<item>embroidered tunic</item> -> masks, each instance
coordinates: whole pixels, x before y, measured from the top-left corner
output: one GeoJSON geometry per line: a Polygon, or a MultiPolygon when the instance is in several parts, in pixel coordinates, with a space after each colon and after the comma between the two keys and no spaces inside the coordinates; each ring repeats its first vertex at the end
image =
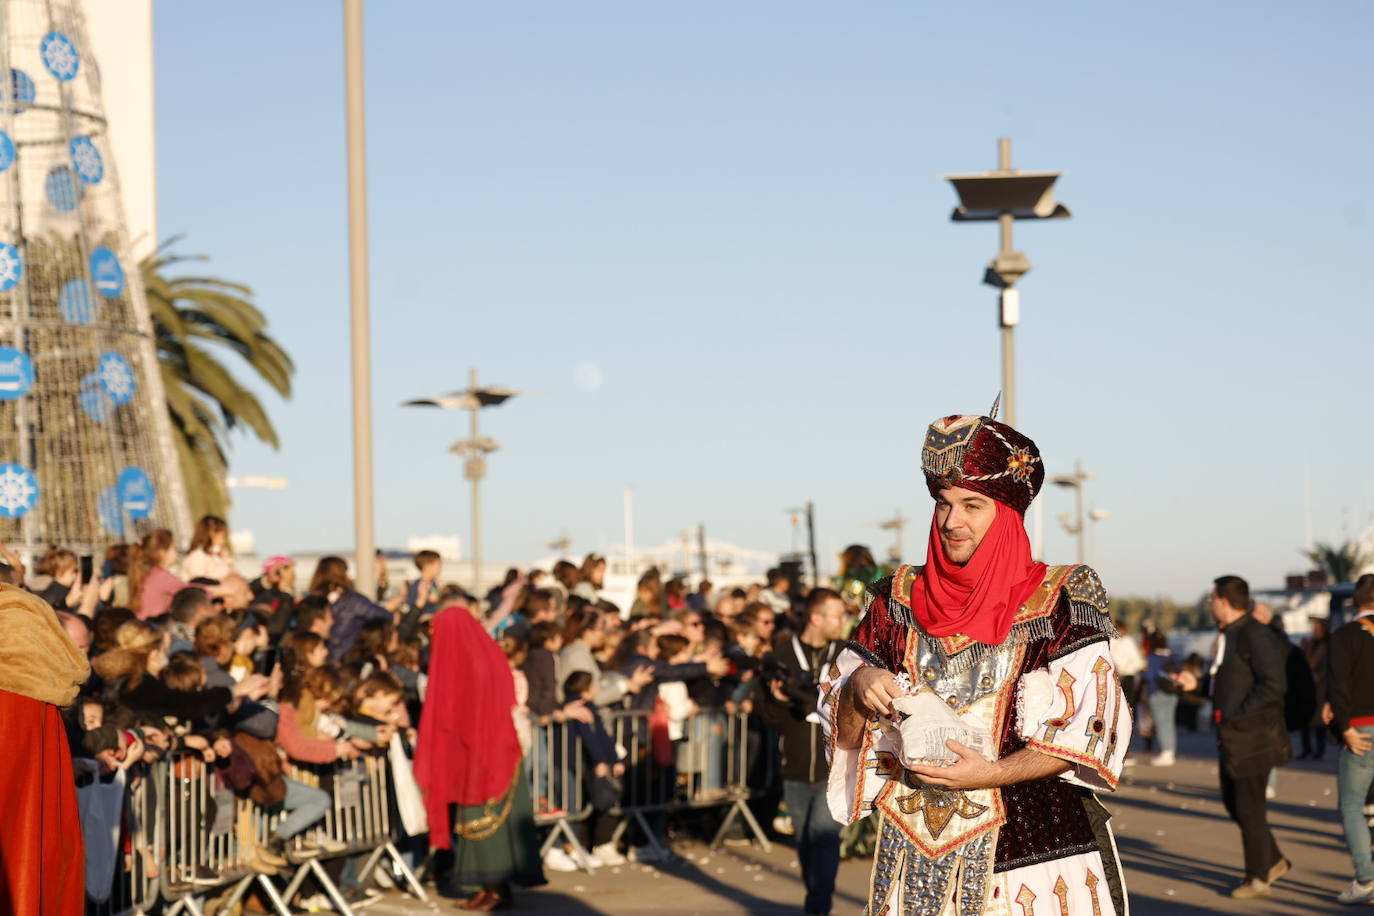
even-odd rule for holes
{"type": "Polygon", "coordinates": [[[1130,714],[1112,663],[1108,641],[1116,633],[1106,613],[1107,597],[1095,572],[1087,566],[1049,567],[1045,582],[1020,610],[1005,643],[994,648],[959,636],[936,638],[924,633],[911,617],[909,600],[920,570],[906,566],[868,590],[866,618],[820,684],[820,710],[831,758],[828,798],[832,813],[842,823],[851,823],[877,810],[881,817],[868,916],[968,916],[985,913],[1012,916],[1126,916],[1125,891],[1106,811],[1093,792],[1116,788],[1131,734],[1130,714]],[[835,712],[840,691],[855,671],[868,664],[889,670],[909,692],[932,691],[962,717],[990,730],[1000,759],[1027,747],[1072,764],[1062,775],[1001,788],[961,791],[926,785],[899,764],[897,737],[891,723],[869,721],[857,750],[835,747],[835,712]]]}

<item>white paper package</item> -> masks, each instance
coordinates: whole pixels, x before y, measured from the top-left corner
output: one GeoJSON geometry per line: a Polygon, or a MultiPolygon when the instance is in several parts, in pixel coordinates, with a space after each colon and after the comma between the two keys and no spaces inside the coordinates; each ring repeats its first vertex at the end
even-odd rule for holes
{"type": "Polygon", "coordinates": [[[932,692],[922,691],[917,694],[898,698],[893,701],[894,710],[904,717],[897,726],[900,762],[907,768],[919,765],[943,765],[955,762],[958,756],[945,744],[948,739],[952,739],[974,750],[989,760],[996,759],[996,754],[991,733],[983,724],[962,717],[932,692]]]}

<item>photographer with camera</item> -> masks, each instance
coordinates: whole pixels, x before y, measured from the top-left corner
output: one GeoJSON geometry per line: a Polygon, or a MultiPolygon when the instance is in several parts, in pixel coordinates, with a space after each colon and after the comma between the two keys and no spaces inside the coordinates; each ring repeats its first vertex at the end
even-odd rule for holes
{"type": "Polygon", "coordinates": [[[833,819],[826,800],[828,773],[823,734],[817,710],[818,683],[839,652],[846,621],[846,606],[840,595],[829,588],[816,588],[809,593],[804,606],[805,624],[802,632],[781,645],[759,670],[767,688],[761,714],[767,723],[781,732],[785,802],[794,827],[801,873],[806,890],[805,913],[829,914],[840,857],[840,824],[833,819]]]}

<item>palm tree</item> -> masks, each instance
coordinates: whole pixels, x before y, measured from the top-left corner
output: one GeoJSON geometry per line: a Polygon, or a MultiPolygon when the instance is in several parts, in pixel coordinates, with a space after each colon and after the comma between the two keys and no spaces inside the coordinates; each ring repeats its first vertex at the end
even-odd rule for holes
{"type": "Polygon", "coordinates": [[[1352,581],[1357,573],[1369,563],[1370,559],[1362,550],[1358,542],[1348,541],[1338,546],[1319,542],[1310,551],[1304,551],[1304,556],[1318,568],[1324,570],[1332,583],[1343,583],[1352,581]]]}
{"type": "Polygon", "coordinates": [[[266,333],[267,319],[252,303],[250,287],[213,277],[186,275],[169,276],[168,270],[182,264],[209,260],[204,256],[177,255],[170,250],[181,238],[173,237],[140,262],[148,307],[154,325],[157,351],[168,408],[193,518],[206,514],[226,515],[229,499],[225,482],[228,432],[243,427],[276,449],[279,437],[259,399],[239,382],[222,360],[229,353],[236,353],[254,373],[283,397],[290,397],[294,366],[288,354],[266,333]]]}

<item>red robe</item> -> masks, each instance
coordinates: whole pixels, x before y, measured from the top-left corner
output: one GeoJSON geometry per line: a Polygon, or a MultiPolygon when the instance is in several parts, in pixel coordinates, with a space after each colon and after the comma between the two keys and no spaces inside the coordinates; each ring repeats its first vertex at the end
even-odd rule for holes
{"type": "Polygon", "coordinates": [[[0,731],[5,749],[0,755],[0,912],[33,916],[77,916],[84,911],[84,854],[76,791],[67,738],[56,706],[0,689],[0,731]]]}

